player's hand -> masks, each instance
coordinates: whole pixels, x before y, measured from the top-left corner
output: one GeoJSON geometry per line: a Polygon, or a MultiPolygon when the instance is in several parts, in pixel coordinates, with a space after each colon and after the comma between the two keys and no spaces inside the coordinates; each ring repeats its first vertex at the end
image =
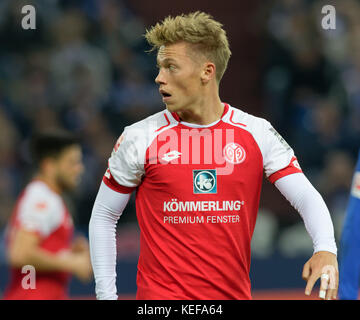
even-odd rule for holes
{"type": "Polygon", "coordinates": [[[91,265],[90,256],[88,251],[80,251],[82,252],[73,253],[73,274],[83,282],[87,282],[91,280],[93,273],[91,265]]]}
{"type": "Polygon", "coordinates": [[[88,242],[86,238],[82,236],[79,236],[75,238],[75,239],[72,243],[71,247],[71,251],[75,253],[87,251],[88,253],[89,249],[89,245],[88,242]]]}
{"type": "Polygon", "coordinates": [[[305,292],[306,295],[310,295],[314,285],[317,280],[321,278],[319,297],[322,299],[327,300],[336,299],[337,295],[339,279],[338,264],[336,255],[330,252],[326,251],[319,251],[312,256],[306,263],[304,266],[302,276],[305,281],[307,281],[305,292]]]}

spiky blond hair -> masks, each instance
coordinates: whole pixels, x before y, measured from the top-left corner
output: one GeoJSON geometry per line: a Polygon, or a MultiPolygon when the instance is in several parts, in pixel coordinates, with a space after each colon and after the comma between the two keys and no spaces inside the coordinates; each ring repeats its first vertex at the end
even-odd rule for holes
{"type": "Polygon", "coordinates": [[[231,53],[226,33],[220,22],[214,20],[212,16],[203,12],[197,11],[188,14],[184,14],[174,17],[170,16],[166,17],[163,21],[150,28],[150,30],[146,30],[145,37],[148,42],[153,48],[149,51],[157,50],[162,46],[176,43],[182,41],[192,44],[208,59],[216,65],[216,80],[219,83],[226,69],[231,53]]]}

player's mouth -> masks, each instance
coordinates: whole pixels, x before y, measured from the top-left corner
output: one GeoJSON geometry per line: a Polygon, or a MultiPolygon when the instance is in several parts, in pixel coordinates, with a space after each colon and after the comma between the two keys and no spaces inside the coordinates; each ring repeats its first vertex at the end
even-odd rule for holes
{"type": "Polygon", "coordinates": [[[166,91],[161,89],[160,91],[159,89],[160,94],[162,95],[163,99],[164,102],[168,101],[171,97],[172,95],[166,91]]]}

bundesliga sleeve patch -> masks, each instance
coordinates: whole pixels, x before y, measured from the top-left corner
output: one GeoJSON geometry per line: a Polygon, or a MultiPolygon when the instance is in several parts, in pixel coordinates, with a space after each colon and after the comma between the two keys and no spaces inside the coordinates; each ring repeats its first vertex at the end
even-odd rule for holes
{"type": "Polygon", "coordinates": [[[353,182],[351,190],[351,195],[359,199],[360,199],[360,172],[356,172],[354,176],[353,182]]]}
{"type": "Polygon", "coordinates": [[[272,132],[277,138],[280,142],[285,148],[286,150],[290,150],[291,148],[284,138],[272,127],[268,129],[272,132]]]}

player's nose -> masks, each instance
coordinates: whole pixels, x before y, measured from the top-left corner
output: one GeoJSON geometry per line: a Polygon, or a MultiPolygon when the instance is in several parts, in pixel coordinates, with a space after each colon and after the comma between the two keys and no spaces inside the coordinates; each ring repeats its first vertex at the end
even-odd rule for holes
{"type": "Polygon", "coordinates": [[[156,78],[155,79],[156,84],[160,85],[161,84],[165,84],[166,82],[163,71],[160,69],[158,74],[156,78]]]}

